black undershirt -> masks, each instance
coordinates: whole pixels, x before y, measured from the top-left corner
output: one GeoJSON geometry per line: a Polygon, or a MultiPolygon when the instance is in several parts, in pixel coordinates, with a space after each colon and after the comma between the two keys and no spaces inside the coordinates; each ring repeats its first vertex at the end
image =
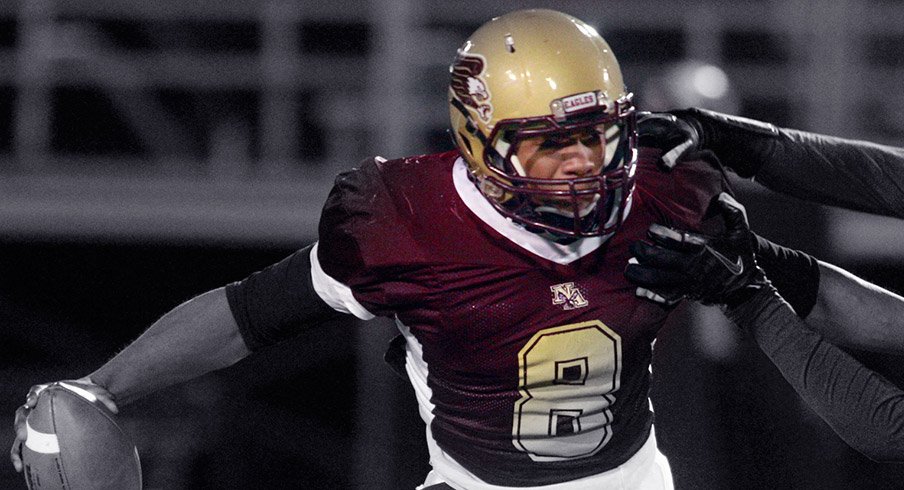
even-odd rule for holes
{"type": "Polygon", "coordinates": [[[313,245],[309,245],[278,262],[250,275],[241,281],[232,283],[226,286],[227,299],[242,336],[249,349],[253,351],[295,336],[299,331],[344,316],[324,302],[315,291],[312,283],[310,254],[313,245]]]}

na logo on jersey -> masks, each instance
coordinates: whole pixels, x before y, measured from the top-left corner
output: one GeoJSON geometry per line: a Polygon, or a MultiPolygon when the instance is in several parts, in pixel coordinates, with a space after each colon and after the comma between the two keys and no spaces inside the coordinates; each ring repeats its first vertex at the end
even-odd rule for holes
{"type": "Polygon", "coordinates": [[[590,304],[572,282],[549,286],[553,296],[552,301],[552,305],[562,305],[564,310],[570,310],[584,307],[590,304]]]}
{"type": "Polygon", "coordinates": [[[467,54],[459,50],[458,55],[450,67],[451,77],[450,87],[456,96],[463,104],[476,110],[483,123],[488,123],[492,117],[493,108],[490,102],[491,95],[482,76],[486,66],[486,61],[483,56],[475,54],[467,54]]]}

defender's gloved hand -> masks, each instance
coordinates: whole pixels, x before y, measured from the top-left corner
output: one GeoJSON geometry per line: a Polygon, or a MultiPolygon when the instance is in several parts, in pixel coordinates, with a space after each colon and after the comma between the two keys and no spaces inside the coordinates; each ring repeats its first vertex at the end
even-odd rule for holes
{"type": "Polygon", "coordinates": [[[723,233],[715,237],[677,230],[656,224],[651,225],[647,235],[652,242],[638,241],[631,245],[631,251],[634,256],[625,270],[625,276],[638,286],[637,295],[665,304],[674,304],[684,298],[698,300],[704,304],[722,304],[730,308],[743,302],[757,290],[769,284],[764,272],[757,266],[755,258],[756,238],[749,228],[744,207],[725,192],[718,196],[718,205],[725,221],[726,228],[723,233]]]}
{"type": "Polygon", "coordinates": [[[698,108],[690,108],[657,113],[638,113],[638,136],[640,145],[662,149],[661,164],[668,170],[681,162],[686,156],[698,150],[708,150],[713,152],[722,164],[744,178],[754,178],[766,163],[773,160],[772,153],[780,147],[781,131],[775,126],[765,122],[698,108]]]}
{"type": "MultiPolygon", "coordinates": [[[[670,112],[639,112],[637,122],[638,140],[639,146],[656,148],[662,151],[660,162],[667,169],[671,169],[676,165],[687,155],[701,148],[701,135],[698,129],[693,123],[670,112]]],[[[675,111],[679,113],[683,111],[675,111]]]]}

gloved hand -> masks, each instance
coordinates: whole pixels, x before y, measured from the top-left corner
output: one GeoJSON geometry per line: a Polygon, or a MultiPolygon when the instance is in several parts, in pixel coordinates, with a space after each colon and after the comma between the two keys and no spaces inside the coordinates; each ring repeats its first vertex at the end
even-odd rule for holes
{"type": "MultiPolygon", "coordinates": [[[[40,393],[53,383],[47,383],[32,386],[27,395],[25,403],[16,410],[14,422],[15,438],[10,453],[11,462],[17,472],[21,472],[23,468],[21,456],[21,449],[27,437],[26,421],[29,411],[35,407],[40,393]]],[[[86,377],[80,379],[60,381],[77,389],[83,389],[95,397],[113,413],[118,413],[118,409],[111,394],[104,388],[92,382],[90,378],[86,377]]]]}
{"type": "Polygon", "coordinates": [[[663,152],[659,163],[668,170],[678,164],[688,155],[699,150],[708,150],[714,153],[722,164],[744,178],[755,178],[762,167],[772,160],[771,154],[782,136],[778,127],[765,122],[698,108],[689,108],[656,113],[642,112],[638,114],[638,134],[640,146],[658,148],[663,152]]]}
{"type": "Polygon", "coordinates": [[[718,236],[710,237],[695,233],[677,230],[656,224],[651,225],[648,231],[650,242],[638,241],[631,245],[630,250],[634,256],[625,270],[626,277],[638,286],[636,294],[658,302],[671,305],[685,298],[697,300],[704,304],[722,304],[730,308],[741,303],[758,290],[769,284],[764,272],[757,266],[755,257],[756,239],[748,225],[745,208],[725,192],[718,196],[717,203],[725,222],[725,231],[718,236]]]}
{"type": "Polygon", "coordinates": [[[675,111],[675,113],[667,112],[638,112],[637,127],[639,146],[656,148],[662,151],[660,162],[666,169],[671,169],[676,165],[687,155],[701,148],[701,134],[698,128],[689,120],[675,115],[686,111],[675,111]]]}

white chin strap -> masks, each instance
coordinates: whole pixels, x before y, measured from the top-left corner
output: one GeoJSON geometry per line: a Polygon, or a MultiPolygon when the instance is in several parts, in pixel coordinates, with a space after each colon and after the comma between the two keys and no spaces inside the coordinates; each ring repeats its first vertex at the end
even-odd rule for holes
{"type": "Polygon", "coordinates": [[[607,168],[611,163],[617,151],[620,141],[620,130],[618,125],[614,124],[605,130],[605,152],[603,168],[607,168]]]}
{"type": "MultiPolygon", "coordinates": [[[[513,154],[508,158],[518,176],[526,177],[527,175],[517,155],[513,154]]],[[[499,137],[494,145],[494,148],[499,155],[506,155],[511,147],[511,144],[499,137]]]]}
{"type": "MultiPolygon", "coordinates": [[[[616,225],[616,223],[619,218],[623,189],[620,188],[614,191],[613,202],[613,208],[610,212],[607,222],[604,224],[604,228],[609,228],[616,225]]],[[[630,209],[632,196],[629,196],[627,201],[625,203],[625,208],[623,216],[626,217],[630,209]]]]}

